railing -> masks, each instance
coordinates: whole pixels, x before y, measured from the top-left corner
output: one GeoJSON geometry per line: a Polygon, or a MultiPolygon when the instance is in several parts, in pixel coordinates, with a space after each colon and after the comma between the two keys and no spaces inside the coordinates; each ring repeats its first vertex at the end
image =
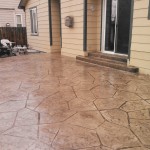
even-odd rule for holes
{"type": "Polygon", "coordinates": [[[16,45],[20,45],[24,46],[22,45],[27,45],[27,36],[26,27],[0,27],[0,40],[3,39],[7,39],[12,42],[15,42],[16,45]]]}

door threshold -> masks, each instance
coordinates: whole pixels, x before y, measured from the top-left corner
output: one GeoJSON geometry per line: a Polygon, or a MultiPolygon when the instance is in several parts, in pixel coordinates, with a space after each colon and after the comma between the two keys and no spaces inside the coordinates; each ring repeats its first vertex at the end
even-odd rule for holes
{"type": "Polygon", "coordinates": [[[124,54],[111,52],[105,52],[107,51],[101,53],[106,54],[112,54],[113,55],[124,56],[128,57],[128,54],[124,54]]]}

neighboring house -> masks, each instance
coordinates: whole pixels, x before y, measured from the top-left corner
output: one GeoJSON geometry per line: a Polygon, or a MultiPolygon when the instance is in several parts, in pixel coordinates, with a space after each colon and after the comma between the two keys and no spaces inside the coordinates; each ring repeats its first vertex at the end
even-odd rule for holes
{"type": "Polygon", "coordinates": [[[100,52],[110,54],[115,56],[117,55],[126,56],[128,59],[128,65],[138,67],[140,72],[146,74],[150,74],[150,11],[149,0],[20,0],[19,8],[25,9],[28,40],[29,45],[34,49],[35,49],[47,52],[59,52],[63,55],[74,57],[78,55],[86,56],[90,52],[100,52]],[[65,19],[69,15],[73,20],[73,27],[70,28],[66,26],[66,22],[65,19]]]}
{"type": "Polygon", "coordinates": [[[0,0],[0,27],[4,27],[8,26],[13,27],[25,27],[25,14],[23,10],[18,9],[18,5],[20,1],[21,0],[0,0]]]}

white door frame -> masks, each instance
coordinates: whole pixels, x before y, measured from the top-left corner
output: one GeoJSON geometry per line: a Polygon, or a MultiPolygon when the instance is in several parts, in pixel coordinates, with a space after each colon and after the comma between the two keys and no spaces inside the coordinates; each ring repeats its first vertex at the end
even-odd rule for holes
{"type": "Polygon", "coordinates": [[[105,40],[106,26],[106,12],[107,0],[103,0],[103,3],[102,10],[103,8],[102,13],[102,42],[101,49],[104,54],[105,52],[105,40]]]}
{"type": "MultiPolygon", "coordinates": [[[[114,51],[106,51],[105,48],[105,44],[106,30],[106,16],[107,4],[107,0],[103,0],[103,5],[102,10],[103,8],[102,13],[103,13],[102,16],[102,47],[101,45],[102,53],[117,54],[115,53],[116,49],[116,36],[117,30],[116,32],[117,28],[115,25],[115,35],[114,40],[115,38],[114,43],[114,51]]],[[[118,9],[116,9],[116,17],[117,17],[117,13],[118,9]]],[[[116,19],[116,23],[114,24],[117,24],[117,18],[116,19]]],[[[117,0],[117,4],[118,4],[118,0],[117,0]]],[[[118,5],[117,6],[118,8],[118,5]]]]}

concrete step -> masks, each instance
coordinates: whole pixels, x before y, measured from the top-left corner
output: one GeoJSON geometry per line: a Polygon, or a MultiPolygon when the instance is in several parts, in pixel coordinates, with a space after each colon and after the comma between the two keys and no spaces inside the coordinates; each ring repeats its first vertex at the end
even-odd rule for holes
{"type": "Polygon", "coordinates": [[[110,54],[106,54],[98,52],[93,52],[95,53],[91,52],[90,51],[89,56],[90,56],[103,58],[117,61],[123,62],[127,62],[128,57],[126,56],[124,56],[113,54],[114,55],[110,54]]]}
{"type": "Polygon", "coordinates": [[[89,56],[87,56],[91,59],[102,61],[108,62],[116,64],[121,64],[127,66],[127,62],[117,60],[113,59],[106,58],[104,57],[105,58],[101,57],[89,56]]]}
{"type": "Polygon", "coordinates": [[[93,55],[88,57],[81,56],[77,56],[76,58],[77,60],[93,64],[101,66],[104,66],[120,70],[134,73],[138,73],[139,69],[135,67],[131,66],[127,66],[127,63],[123,62],[119,62],[118,60],[116,61],[117,60],[105,59],[107,58],[103,59],[105,58],[100,59],[100,58],[93,57],[93,55]]]}

